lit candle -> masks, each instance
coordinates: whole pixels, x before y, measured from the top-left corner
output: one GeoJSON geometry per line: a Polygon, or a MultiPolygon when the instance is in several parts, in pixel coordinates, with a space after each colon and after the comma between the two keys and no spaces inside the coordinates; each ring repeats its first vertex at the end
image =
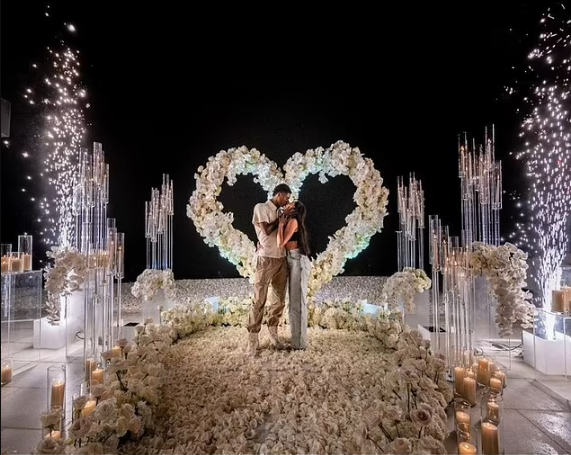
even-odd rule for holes
{"type": "Polygon", "coordinates": [[[122,349],[118,346],[114,346],[111,350],[111,356],[114,357],[121,357],[121,353],[122,349]]]}
{"type": "Polygon", "coordinates": [[[565,310],[567,312],[571,312],[571,287],[565,287],[562,289],[564,294],[565,310]]]}
{"type": "Polygon", "coordinates": [[[483,422],[481,425],[481,429],[482,453],[485,455],[499,455],[499,442],[498,427],[492,423],[488,422],[483,422]]]}
{"type": "Polygon", "coordinates": [[[82,410],[82,416],[85,417],[92,413],[96,408],[97,404],[96,400],[91,399],[90,398],[85,405],[82,410]]]}
{"type": "Polygon", "coordinates": [[[477,449],[473,444],[466,442],[461,442],[458,446],[458,454],[461,455],[477,455],[477,449]]]}
{"type": "Polygon", "coordinates": [[[500,421],[500,405],[495,402],[491,401],[487,403],[488,413],[488,418],[493,421],[498,422],[500,421]]]}
{"type": "Polygon", "coordinates": [[[465,368],[461,367],[455,367],[454,369],[455,383],[455,390],[457,394],[462,395],[463,391],[463,381],[465,373],[465,368]]]}
{"type": "Polygon", "coordinates": [[[478,384],[489,385],[490,377],[490,364],[489,360],[485,359],[480,359],[478,365],[477,380],[478,384]]]}
{"type": "Polygon", "coordinates": [[[463,397],[472,405],[476,405],[476,380],[466,376],[463,380],[463,397]]]}
{"type": "Polygon", "coordinates": [[[91,377],[91,372],[95,369],[97,365],[95,360],[93,359],[87,359],[85,362],[85,379],[86,381],[90,381],[91,377]]]}
{"type": "Polygon", "coordinates": [[[64,408],[65,386],[65,382],[61,381],[56,381],[52,384],[51,391],[51,405],[52,409],[56,407],[64,408]]]}
{"type": "Polygon", "coordinates": [[[92,371],[91,376],[91,383],[92,385],[99,384],[103,384],[104,382],[104,378],[105,370],[101,368],[97,368],[92,371]]]}
{"type": "Polygon", "coordinates": [[[476,379],[476,375],[474,371],[477,371],[477,367],[475,370],[471,369],[466,370],[465,375],[465,377],[472,378],[472,379],[476,379]]]}
{"type": "Polygon", "coordinates": [[[561,313],[565,312],[566,307],[565,300],[565,295],[563,290],[552,290],[552,294],[551,311],[555,312],[559,312],[561,313]]]}
{"type": "Polygon", "coordinates": [[[9,265],[10,271],[13,272],[17,273],[19,272],[23,272],[23,262],[18,258],[11,258],[9,265]]]}
{"type": "Polygon", "coordinates": [[[51,431],[50,433],[46,434],[45,438],[49,438],[50,437],[54,439],[54,440],[58,440],[61,439],[61,431],[51,431]]]}
{"type": "Polygon", "coordinates": [[[10,383],[12,379],[12,369],[10,365],[3,365],[1,368],[1,384],[4,385],[10,383]]]}
{"type": "Polygon", "coordinates": [[[24,254],[22,255],[23,269],[25,271],[31,271],[32,269],[32,255],[30,254],[24,254]]]}
{"type": "Polygon", "coordinates": [[[1,273],[5,273],[9,272],[9,266],[10,262],[8,257],[4,256],[3,255],[0,261],[1,269],[1,273]]]}
{"type": "Polygon", "coordinates": [[[489,382],[490,388],[492,390],[498,393],[502,393],[503,383],[501,379],[496,377],[492,377],[489,382]]]}
{"type": "Polygon", "coordinates": [[[469,413],[462,411],[456,411],[456,420],[457,424],[464,424],[468,426],[468,428],[471,424],[471,418],[469,413]]]}
{"type": "Polygon", "coordinates": [[[506,387],[507,383],[507,378],[506,374],[502,371],[497,371],[495,372],[494,373],[494,378],[501,380],[502,384],[502,389],[506,387]]]}

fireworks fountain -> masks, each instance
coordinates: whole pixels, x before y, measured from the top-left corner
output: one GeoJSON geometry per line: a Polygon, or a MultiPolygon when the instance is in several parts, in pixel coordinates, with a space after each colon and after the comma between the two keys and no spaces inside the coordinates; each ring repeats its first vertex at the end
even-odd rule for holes
{"type": "MultiPolygon", "coordinates": [[[[43,167],[38,176],[48,184],[41,197],[30,196],[32,201],[38,203],[41,213],[38,220],[41,224],[40,237],[48,247],[54,245],[69,246],[73,244],[75,223],[72,211],[73,199],[73,190],[77,177],[77,168],[80,148],[84,140],[85,133],[84,112],[86,93],[81,84],[79,53],[61,40],[55,48],[47,47],[48,54],[46,71],[42,76],[42,83],[36,88],[26,88],[24,98],[32,105],[38,105],[42,110],[43,131],[38,146],[43,152],[43,167]]],[[[72,24],[66,24],[66,30],[69,34],[76,31],[72,24]]],[[[33,69],[39,72],[42,68],[34,63],[33,69]]],[[[33,180],[30,175],[27,180],[33,180]]]]}
{"type": "MultiPolygon", "coordinates": [[[[528,179],[527,200],[528,223],[518,225],[519,231],[515,234],[522,239],[523,247],[527,249],[533,258],[531,266],[531,277],[535,283],[535,304],[551,311],[552,291],[559,288],[561,279],[561,266],[570,237],[566,222],[571,213],[571,115],[569,111],[571,54],[571,21],[569,13],[562,4],[547,11],[540,23],[541,29],[538,46],[529,55],[528,76],[533,82],[530,95],[525,97],[525,102],[530,105],[530,113],[521,124],[521,135],[526,146],[516,157],[525,164],[528,179]]],[[[552,325],[555,321],[546,321],[547,326],[552,325]]]]}

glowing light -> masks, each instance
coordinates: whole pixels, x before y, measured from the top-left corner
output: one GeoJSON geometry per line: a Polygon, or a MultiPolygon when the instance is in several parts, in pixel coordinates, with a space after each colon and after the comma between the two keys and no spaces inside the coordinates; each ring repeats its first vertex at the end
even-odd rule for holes
{"type": "MultiPolygon", "coordinates": [[[[43,198],[39,198],[38,207],[41,212],[40,219],[41,225],[40,236],[47,245],[69,245],[73,243],[75,227],[75,221],[72,210],[73,202],[73,190],[75,183],[80,149],[85,135],[85,125],[83,111],[86,94],[85,89],[81,86],[79,52],[70,48],[61,40],[57,48],[46,48],[48,56],[46,67],[40,68],[41,83],[36,87],[31,87],[25,90],[24,97],[29,103],[41,106],[43,118],[43,129],[38,152],[43,159],[43,166],[38,173],[45,185],[43,198]]],[[[75,31],[75,26],[66,24],[67,31],[75,31]]],[[[28,153],[24,151],[23,156],[28,158],[28,153]]],[[[32,180],[32,176],[27,176],[27,180],[32,180]]]]}
{"type": "Polygon", "coordinates": [[[570,92],[571,22],[563,4],[549,10],[541,19],[539,45],[529,55],[528,75],[533,84],[531,94],[525,97],[525,101],[530,107],[531,112],[521,124],[521,135],[526,147],[515,156],[525,164],[528,181],[527,201],[518,203],[527,214],[527,223],[517,223],[519,243],[528,250],[532,259],[532,276],[546,309],[551,309],[551,290],[559,284],[561,266],[569,239],[569,233],[566,229],[566,222],[571,213],[571,116],[569,110],[570,92]]]}

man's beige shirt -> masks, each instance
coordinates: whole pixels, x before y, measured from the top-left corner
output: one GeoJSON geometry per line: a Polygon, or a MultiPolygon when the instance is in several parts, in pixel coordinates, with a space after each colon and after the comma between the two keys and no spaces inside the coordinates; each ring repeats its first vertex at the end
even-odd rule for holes
{"type": "Polygon", "coordinates": [[[278,209],[271,200],[264,203],[259,203],[255,205],[252,221],[254,225],[257,237],[259,242],[259,246],[257,254],[264,257],[279,258],[285,257],[285,249],[277,247],[277,228],[269,235],[267,236],[260,223],[273,223],[278,217],[278,209]]]}

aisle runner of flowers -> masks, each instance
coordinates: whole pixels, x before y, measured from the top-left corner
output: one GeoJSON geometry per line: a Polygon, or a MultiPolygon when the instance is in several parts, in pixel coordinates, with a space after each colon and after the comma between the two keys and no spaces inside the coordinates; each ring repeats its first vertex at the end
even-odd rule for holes
{"type": "Polygon", "coordinates": [[[66,443],[49,438],[43,439],[37,448],[38,453],[251,453],[351,453],[445,453],[446,417],[444,410],[453,397],[451,389],[443,378],[444,363],[430,354],[427,342],[416,332],[394,320],[363,315],[358,306],[345,302],[331,302],[311,312],[311,348],[304,352],[264,350],[259,358],[252,359],[245,356],[243,320],[247,301],[223,302],[233,317],[213,312],[203,303],[176,307],[163,313],[166,324],[160,327],[150,323],[139,327],[133,346],[125,346],[122,358],[110,359],[106,385],[97,388],[98,404],[94,413],[81,417],[82,402],[74,402],[77,418],[69,431],[66,443]]]}

